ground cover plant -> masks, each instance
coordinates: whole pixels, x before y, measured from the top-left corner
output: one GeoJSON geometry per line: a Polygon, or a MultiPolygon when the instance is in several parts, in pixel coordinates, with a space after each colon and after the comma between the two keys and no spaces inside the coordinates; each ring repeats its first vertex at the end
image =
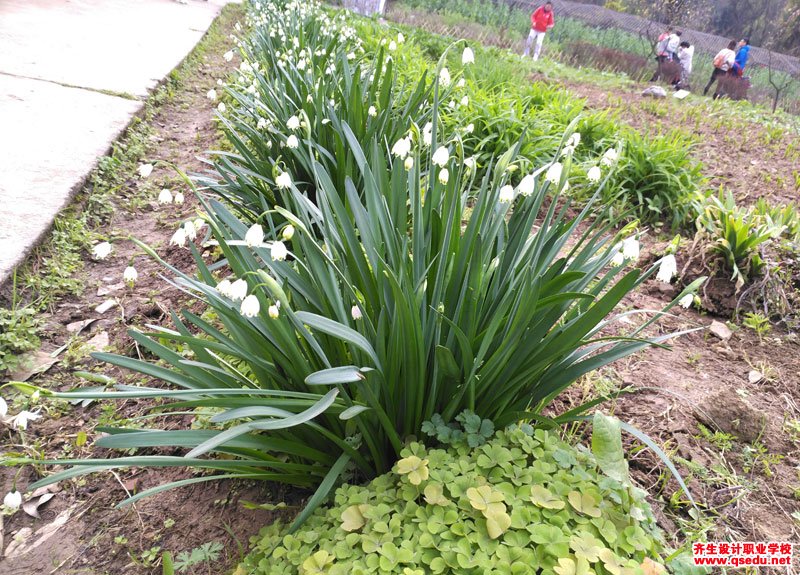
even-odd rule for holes
{"type": "Polygon", "coordinates": [[[469,447],[464,439],[432,450],[419,443],[408,444],[392,471],[362,487],[348,484],[337,489],[333,504],[314,513],[300,530],[291,534],[279,522],[264,528],[255,540],[254,549],[239,568],[237,573],[269,574],[326,572],[331,574],[396,573],[521,573],[592,573],[633,574],[664,570],[659,555],[664,550],[663,540],[641,490],[632,486],[625,465],[615,468],[611,461],[624,462],[618,426],[615,438],[613,420],[598,416],[592,452],[575,450],[551,433],[525,426],[502,430],[480,447],[469,447]]]}
{"type": "MultiPolygon", "coordinates": [[[[541,411],[581,375],[674,335],[645,339],[641,332],[658,316],[615,337],[601,332],[613,322],[606,317],[624,297],[659,268],[658,262],[645,272],[627,267],[632,239],[622,243],[601,217],[589,222],[592,199],[575,216],[559,201],[579,139],[570,125],[552,160],[510,185],[510,166],[516,166],[519,144],[487,162],[491,164],[480,181],[460,148],[458,134],[438,133],[439,88],[451,82],[444,67],[433,73],[431,110],[422,110],[422,120],[430,116],[430,129],[411,120],[408,133],[392,144],[380,133],[363,142],[338,115],[335,101],[326,109],[327,128],[338,130],[357,171],[346,175],[342,191],[328,168],[317,158],[318,149],[304,147],[313,180],[296,185],[292,174],[274,162],[265,177],[235,165],[235,155],[228,155],[227,174],[273,180],[273,197],[255,223],[241,220],[217,199],[204,202],[205,246],[216,246],[220,260],[208,266],[193,241],[190,246],[198,272],[196,278],[173,267],[175,285],[207,306],[202,316],[187,309],[172,315],[174,329],[159,328],[150,333],[131,332],[136,343],[159,361],[96,353],[95,358],[162,380],[179,389],[121,386],[115,391],[93,390],[63,394],[40,388],[40,395],[72,399],[159,398],[152,415],[199,416],[203,429],[184,430],[107,428],[97,446],[124,449],[151,447],[191,448],[187,455],[137,455],[115,459],[58,461],[76,466],[35,483],[32,488],[114,467],[187,465],[224,472],[221,477],[258,478],[319,489],[296,523],[300,523],[342,477],[371,478],[390,469],[408,437],[417,434],[436,413],[447,423],[468,409],[502,427],[521,419],[542,420],[541,411]]],[[[298,42],[309,10],[321,10],[315,4],[263,4],[259,21],[288,42],[298,42]]],[[[139,492],[129,502],[171,487],[208,481],[221,476],[198,476],[139,492]]],[[[197,224],[177,230],[171,243],[185,246],[197,224]]],[[[361,75],[360,67],[349,68],[347,52],[339,54],[340,69],[361,75]]],[[[606,150],[603,170],[610,174],[618,152],[606,150]]],[[[230,97],[246,108],[250,103],[234,88],[230,97]]],[[[462,66],[471,65],[472,50],[463,50],[462,66]]],[[[239,70],[261,69],[259,62],[245,62],[239,70]]],[[[227,128],[236,129],[238,110],[233,110],[227,128]]],[[[376,67],[362,74],[383,72],[379,49],[376,67]]],[[[251,130],[252,117],[241,120],[241,131],[251,130]]],[[[285,77],[278,71],[272,88],[278,90],[285,77]]],[[[587,404],[564,415],[568,419],[580,414],[587,404]]],[[[251,85],[244,73],[240,85],[251,85]]]]}

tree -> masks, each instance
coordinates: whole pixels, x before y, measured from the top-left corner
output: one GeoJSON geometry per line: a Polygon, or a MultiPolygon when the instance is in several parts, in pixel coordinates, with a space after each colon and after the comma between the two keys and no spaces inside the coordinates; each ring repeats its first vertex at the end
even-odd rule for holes
{"type": "Polygon", "coordinates": [[[786,73],[782,73],[774,69],[773,62],[773,51],[768,49],[768,80],[774,91],[772,110],[775,113],[782,93],[792,84],[794,79],[791,74],[786,73]]]}
{"type": "Polygon", "coordinates": [[[606,7],[617,9],[622,6],[626,12],[638,15],[647,19],[662,23],[676,25],[690,25],[696,29],[704,29],[709,23],[713,7],[712,0],[662,0],[658,2],[653,2],[645,0],[613,0],[606,3],[606,7]]]}
{"type": "Polygon", "coordinates": [[[785,53],[792,54],[800,56],[800,0],[792,0],[786,4],[779,28],[777,43],[780,49],[785,53]]]}

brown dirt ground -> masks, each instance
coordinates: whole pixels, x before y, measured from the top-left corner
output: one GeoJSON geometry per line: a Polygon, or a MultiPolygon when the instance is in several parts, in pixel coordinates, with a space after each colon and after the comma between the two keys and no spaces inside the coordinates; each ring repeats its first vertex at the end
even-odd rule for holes
{"type": "Polygon", "coordinates": [[[713,190],[731,190],[740,204],[751,205],[762,197],[774,205],[782,205],[792,202],[796,203],[800,194],[800,134],[789,128],[774,127],[738,116],[725,107],[710,105],[710,100],[701,97],[691,96],[683,101],[672,98],[668,91],[667,99],[654,99],[640,95],[646,84],[639,84],[628,90],[611,90],[590,84],[549,80],[544,75],[535,78],[558,83],[579,97],[585,98],[587,107],[593,110],[606,110],[615,115],[623,122],[646,134],[664,134],[674,129],[693,135],[696,140],[691,156],[703,164],[703,173],[708,180],[708,187],[713,190]]]}

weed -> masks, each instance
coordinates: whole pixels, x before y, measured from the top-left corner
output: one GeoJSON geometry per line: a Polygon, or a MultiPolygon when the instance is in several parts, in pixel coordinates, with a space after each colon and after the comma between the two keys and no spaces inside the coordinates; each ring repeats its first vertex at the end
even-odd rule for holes
{"type": "Polygon", "coordinates": [[[743,470],[747,473],[755,471],[760,467],[761,472],[767,477],[773,477],[772,466],[779,464],[785,457],[780,454],[770,453],[766,446],[760,441],[756,441],[751,445],[745,445],[742,451],[742,458],[743,470]]]}
{"type": "Polygon", "coordinates": [[[771,329],[771,325],[769,319],[762,314],[757,312],[749,312],[745,314],[743,321],[743,325],[756,332],[760,339],[761,339],[769,333],[771,329]]]}
{"type": "Polygon", "coordinates": [[[205,562],[207,571],[211,572],[210,564],[218,559],[223,549],[223,544],[213,541],[187,551],[182,552],[175,557],[174,565],[178,572],[195,573],[189,569],[197,566],[205,562]]]}
{"type": "Polygon", "coordinates": [[[160,558],[161,547],[155,546],[149,549],[142,552],[139,557],[139,561],[142,566],[149,568],[155,566],[160,558]]]}
{"type": "Polygon", "coordinates": [[[735,441],[735,436],[718,431],[713,431],[713,432],[701,424],[698,423],[699,435],[695,436],[698,439],[704,440],[710,443],[719,450],[723,454],[731,449],[735,441]]]}
{"type": "Polygon", "coordinates": [[[41,322],[36,310],[30,306],[18,309],[0,309],[0,374],[6,371],[15,369],[19,366],[21,354],[38,348],[40,341],[36,334],[41,322]]]}
{"type": "Polygon", "coordinates": [[[800,442],[800,419],[793,418],[791,419],[784,419],[782,428],[785,434],[786,433],[788,437],[791,442],[796,443],[800,442]]]}
{"type": "Polygon", "coordinates": [[[761,245],[778,235],[781,231],[772,226],[756,213],[754,209],[737,206],[732,193],[723,194],[721,191],[719,197],[709,197],[709,203],[696,222],[700,233],[704,235],[711,243],[710,250],[721,257],[727,270],[732,271],[731,280],[736,282],[737,288],[741,288],[749,279],[762,273],[765,264],[758,249],[761,245]]]}

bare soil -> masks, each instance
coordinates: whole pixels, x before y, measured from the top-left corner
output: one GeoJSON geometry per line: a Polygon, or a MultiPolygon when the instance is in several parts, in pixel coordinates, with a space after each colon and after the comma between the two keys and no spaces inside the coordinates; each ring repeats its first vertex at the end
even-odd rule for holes
{"type": "MultiPolygon", "coordinates": [[[[794,129],[770,125],[740,116],[725,109],[706,106],[707,100],[699,96],[691,96],[683,100],[675,100],[667,87],[667,99],[656,99],[640,95],[647,84],[636,84],[628,90],[602,88],[597,85],[549,79],[543,74],[534,79],[561,84],[572,93],[586,100],[587,109],[606,110],[641,132],[650,135],[665,134],[672,130],[679,130],[694,136],[696,142],[692,149],[692,157],[701,163],[710,190],[731,190],[740,205],[752,205],[761,197],[773,205],[783,205],[797,201],[800,190],[800,134],[794,129]]],[[[701,92],[704,79],[694,77],[695,92],[701,92]]]]}

